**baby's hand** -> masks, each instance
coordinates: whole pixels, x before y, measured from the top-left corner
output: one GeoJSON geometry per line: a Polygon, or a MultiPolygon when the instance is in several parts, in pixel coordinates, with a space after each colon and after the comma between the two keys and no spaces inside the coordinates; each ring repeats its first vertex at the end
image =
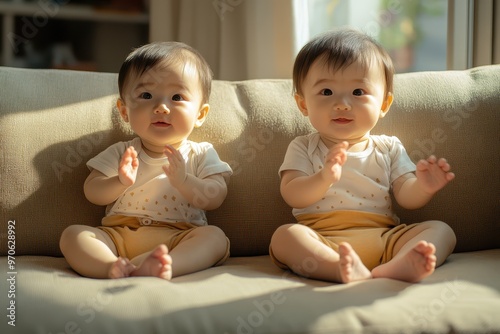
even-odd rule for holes
{"type": "Polygon", "coordinates": [[[422,159],[417,163],[416,168],[416,173],[417,179],[420,185],[424,191],[430,194],[434,194],[445,186],[449,182],[454,179],[455,176],[454,173],[450,172],[451,167],[443,157],[438,160],[435,156],[431,156],[426,160],[422,159]]]}
{"type": "Polygon", "coordinates": [[[119,179],[122,184],[126,186],[130,186],[134,184],[136,179],[139,162],[137,153],[133,146],[131,146],[125,151],[121,159],[118,171],[119,179]]]}
{"type": "Polygon", "coordinates": [[[185,180],[187,176],[186,172],[186,168],[184,159],[179,151],[174,148],[170,145],[166,145],[164,151],[165,156],[168,158],[169,164],[162,166],[165,173],[169,178],[171,184],[175,187],[180,186],[185,180]]]}
{"type": "Polygon", "coordinates": [[[321,171],[323,177],[331,183],[335,183],[340,179],[343,165],[346,161],[347,157],[347,153],[346,152],[349,145],[346,141],[332,146],[325,158],[324,168],[321,171]]]}

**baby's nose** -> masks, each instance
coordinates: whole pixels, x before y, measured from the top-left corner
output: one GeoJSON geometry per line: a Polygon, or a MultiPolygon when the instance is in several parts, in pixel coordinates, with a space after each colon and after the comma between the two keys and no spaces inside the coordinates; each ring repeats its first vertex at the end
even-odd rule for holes
{"type": "Polygon", "coordinates": [[[335,110],[340,111],[347,111],[351,109],[349,104],[343,101],[340,101],[334,106],[335,110]]]}
{"type": "Polygon", "coordinates": [[[170,112],[170,111],[166,105],[162,103],[163,104],[161,104],[157,107],[155,109],[155,114],[166,113],[164,114],[169,114],[170,112]]]}

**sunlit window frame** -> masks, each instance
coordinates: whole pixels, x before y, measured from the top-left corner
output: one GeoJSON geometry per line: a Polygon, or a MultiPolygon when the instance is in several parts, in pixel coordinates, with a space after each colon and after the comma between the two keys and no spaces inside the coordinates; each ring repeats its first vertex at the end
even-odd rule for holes
{"type": "Polygon", "coordinates": [[[448,16],[447,49],[447,66],[448,70],[461,70],[473,67],[473,38],[474,16],[474,0],[448,0],[448,16]]]}
{"type": "Polygon", "coordinates": [[[500,0],[448,0],[448,20],[447,53],[447,68],[450,70],[461,70],[479,66],[494,64],[500,64],[500,34],[495,33],[500,31],[500,0]]]}

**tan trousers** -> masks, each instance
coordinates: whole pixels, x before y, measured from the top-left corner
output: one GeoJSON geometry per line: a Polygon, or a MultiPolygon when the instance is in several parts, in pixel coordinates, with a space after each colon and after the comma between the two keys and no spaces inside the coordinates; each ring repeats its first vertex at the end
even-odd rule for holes
{"type": "MultiPolygon", "coordinates": [[[[106,232],[111,238],[117,249],[119,256],[131,259],[137,256],[151,251],[157,246],[164,243],[170,250],[174,249],[190,232],[200,226],[184,222],[174,223],[160,222],[152,220],[143,219],[136,217],[115,215],[109,216],[103,218],[102,223],[98,228],[106,232]]],[[[226,254],[216,265],[222,264],[229,256],[229,241],[226,237],[227,241],[226,254]]]]}
{"type": "MultiPolygon", "coordinates": [[[[394,246],[399,238],[405,233],[417,225],[396,224],[392,218],[377,214],[359,211],[350,211],[346,210],[317,214],[303,214],[296,217],[299,223],[312,229],[319,236],[320,241],[338,253],[338,245],[342,242],[348,242],[353,248],[359,256],[365,266],[370,270],[378,266],[391,260],[394,255],[394,246]]],[[[270,255],[275,264],[284,269],[289,269],[286,265],[278,261],[273,255],[270,248],[270,255]]]]}

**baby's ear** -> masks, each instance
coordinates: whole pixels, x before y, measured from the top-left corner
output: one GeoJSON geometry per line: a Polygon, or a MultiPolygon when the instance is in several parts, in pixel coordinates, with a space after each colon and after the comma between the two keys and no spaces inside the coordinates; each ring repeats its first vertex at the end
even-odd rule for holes
{"type": "Polygon", "coordinates": [[[201,126],[204,122],[207,116],[210,109],[210,108],[209,104],[204,104],[199,111],[199,112],[195,125],[196,128],[201,127],[201,126]]]}
{"type": "Polygon", "coordinates": [[[307,106],[305,100],[300,94],[296,93],[295,92],[294,96],[296,103],[299,109],[304,116],[308,116],[308,111],[307,106]]]}
{"type": "Polygon", "coordinates": [[[118,98],[116,104],[118,110],[122,118],[125,122],[127,122],[129,121],[128,116],[128,111],[124,101],[120,98],[118,98]]]}
{"type": "Polygon", "coordinates": [[[390,108],[393,102],[394,98],[393,99],[393,94],[389,92],[387,95],[387,96],[381,107],[380,119],[381,118],[382,118],[386,115],[390,108]]]}

